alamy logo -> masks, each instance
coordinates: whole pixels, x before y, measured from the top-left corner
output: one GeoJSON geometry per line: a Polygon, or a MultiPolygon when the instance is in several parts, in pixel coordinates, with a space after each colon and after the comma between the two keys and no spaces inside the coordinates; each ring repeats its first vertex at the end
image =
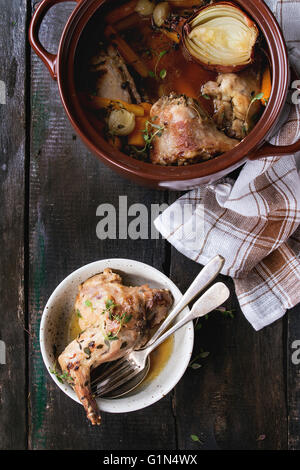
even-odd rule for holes
{"type": "Polygon", "coordinates": [[[6,346],[4,341],[0,340],[0,364],[6,364],[6,346]]]}
{"type": "Polygon", "coordinates": [[[96,215],[101,220],[97,223],[96,230],[96,234],[99,240],[114,239],[118,239],[122,240],[129,239],[133,240],[144,239],[159,239],[161,234],[155,229],[154,220],[161,214],[161,224],[168,228],[170,234],[175,234],[177,241],[183,243],[191,249],[199,249],[199,241],[204,232],[204,208],[203,204],[174,204],[169,207],[166,203],[160,204],[153,204],[149,207],[141,203],[136,203],[128,206],[127,196],[119,196],[119,200],[117,205],[106,203],[99,205],[96,211],[96,215]]]}
{"type": "Polygon", "coordinates": [[[292,83],[291,88],[295,90],[292,94],[292,103],[296,105],[299,105],[300,103],[300,80],[294,80],[292,83]]]}
{"type": "Polygon", "coordinates": [[[295,350],[292,354],[291,356],[291,360],[294,365],[299,365],[300,363],[300,340],[296,340],[291,344],[291,348],[295,350]]]}
{"type": "Polygon", "coordinates": [[[4,104],[5,106],[6,102],[6,87],[5,82],[0,80],[0,104],[4,104]]]}

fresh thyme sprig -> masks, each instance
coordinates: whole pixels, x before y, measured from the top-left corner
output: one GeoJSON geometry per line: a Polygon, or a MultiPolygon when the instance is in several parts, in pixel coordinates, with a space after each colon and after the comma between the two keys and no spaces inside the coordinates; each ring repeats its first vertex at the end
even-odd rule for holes
{"type": "Polygon", "coordinates": [[[119,323],[118,331],[114,334],[111,330],[106,336],[105,334],[105,339],[111,341],[116,340],[118,339],[118,335],[123,325],[127,323],[131,320],[132,316],[133,315],[129,315],[125,312],[121,315],[113,313],[114,308],[117,306],[112,299],[107,299],[105,305],[106,309],[101,313],[104,314],[108,312],[109,319],[112,321],[115,321],[119,323]]]}
{"type": "Polygon", "coordinates": [[[155,78],[157,80],[162,79],[162,80],[166,78],[167,74],[167,70],[165,69],[161,69],[158,76],[157,68],[162,58],[165,55],[170,51],[166,50],[165,50],[158,52],[152,49],[148,52],[154,53],[157,57],[157,60],[155,66],[154,71],[149,71],[149,75],[151,78],[155,78]]]}
{"type": "Polygon", "coordinates": [[[119,326],[117,331],[114,335],[114,333],[110,331],[106,336],[105,339],[109,340],[110,341],[119,339],[118,336],[119,333],[124,324],[128,323],[131,320],[132,316],[133,315],[128,315],[125,311],[121,316],[119,315],[115,315],[113,316],[113,320],[117,321],[119,324],[119,326]]]}
{"type": "Polygon", "coordinates": [[[78,318],[82,318],[82,317],[81,313],[79,309],[76,309],[76,314],[78,318]]]}
{"type": "Polygon", "coordinates": [[[201,349],[201,352],[193,358],[192,359],[189,364],[189,367],[193,369],[197,369],[201,367],[202,367],[202,365],[196,362],[199,358],[204,359],[208,357],[210,353],[207,351],[203,351],[205,350],[201,349]]]}
{"type": "Polygon", "coordinates": [[[236,310],[232,309],[234,310],[226,310],[225,307],[220,307],[215,310],[219,312],[225,317],[228,317],[232,319],[234,318],[234,313],[232,313],[236,310]]]}
{"type": "Polygon", "coordinates": [[[246,115],[244,122],[243,129],[245,135],[248,130],[249,126],[248,125],[248,117],[250,109],[253,103],[262,99],[263,99],[264,95],[264,93],[262,92],[260,92],[252,98],[250,102],[247,110],[246,115]]]}
{"type": "Polygon", "coordinates": [[[109,316],[109,319],[112,320],[113,312],[114,308],[117,306],[112,299],[107,299],[105,305],[106,309],[102,311],[102,314],[104,314],[108,312],[109,316]]]}
{"type": "Polygon", "coordinates": [[[203,444],[205,443],[196,435],[195,434],[191,434],[190,437],[192,441],[197,442],[202,445],[203,444]]]}
{"type": "Polygon", "coordinates": [[[56,365],[54,365],[54,368],[49,367],[50,373],[54,374],[56,376],[60,383],[61,383],[68,382],[66,383],[72,384],[74,380],[70,375],[68,372],[63,372],[61,375],[56,369],[56,365]]]}
{"type": "Polygon", "coordinates": [[[139,149],[133,146],[134,150],[138,153],[146,153],[144,152],[151,148],[151,145],[153,140],[156,136],[160,137],[162,134],[165,128],[164,126],[160,126],[156,124],[155,124],[151,121],[147,120],[145,124],[145,128],[141,131],[143,133],[143,137],[145,142],[145,145],[143,149],[139,149]]]}

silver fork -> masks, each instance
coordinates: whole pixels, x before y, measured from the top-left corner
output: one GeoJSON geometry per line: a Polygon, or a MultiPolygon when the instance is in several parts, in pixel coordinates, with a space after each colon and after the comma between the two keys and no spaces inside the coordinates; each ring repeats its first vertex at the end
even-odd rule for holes
{"type": "Polygon", "coordinates": [[[181,328],[187,323],[195,319],[203,316],[214,310],[222,304],[228,299],[230,293],[225,284],[219,282],[210,287],[198,300],[194,305],[190,312],[187,314],[166,332],[149,345],[137,351],[130,352],[126,357],[126,361],[123,367],[122,367],[109,376],[109,381],[103,387],[97,387],[96,397],[99,396],[105,395],[115,389],[132,379],[145,367],[147,359],[150,353],[162,343],[171,335],[181,328]]]}
{"type": "MultiPolygon", "coordinates": [[[[167,328],[179,313],[202,291],[213,281],[220,272],[224,264],[224,258],[218,255],[213,258],[205,265],[189,287],[185,293],[169,314],[161,325],[151,338],[146,345],[147,346],[151,345],[167,328]]],[[[107,367],[91,384],[92,388],[102,389],[102,387],[107,386],[113,372],[122,370],[126,366],[127,358],[127,354],[107,367]]]]}

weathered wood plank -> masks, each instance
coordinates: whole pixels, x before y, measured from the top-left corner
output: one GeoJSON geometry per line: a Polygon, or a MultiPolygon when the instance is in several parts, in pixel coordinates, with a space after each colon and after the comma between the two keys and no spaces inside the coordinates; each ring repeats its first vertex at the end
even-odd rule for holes
{"type": "Polygon", "coordinates": [[[24,239],[25,149],[25,56],[25,38],[26,16],[27,11],[26,0],[12,0],[8,2],[1,0],[0,5],[1,10],[0,21],[0,67],[1,93],[0,116],[1,125],[0,150],[0,239],[2,250],[0,268],[0,292],[1,304],[0,327],[0,339],[6,343],[6,365],[0,365],[0,449],[25,449],[27,444],[26,429],[26,411],[27,403],[26,384],[25,323],[24,280],[24,256],[23,243],[24,239]]]}
{"type": "MultiPolygon", "coordinates": [[[[285,401],[285,349],[284,338],[285,330],[283,326],[285,319],[259,332],[255,332],[240,310],[235,294],[232,280],[220,275],[220,279],[227,284],[233,294],[225,306],[229,309],[234,309],[234,319],[226,318],[219,312],[208,316],[208,320],[201,320],[202,328],[195,333],[194,357],[202,351],[210,353],[208,357],[197,361],[202,367],[195,370],[189,368],[175,390],[175,412],[177,427],[179,449],[280,449],[287,448],[287,411],[285,401]],[[204,444],[192,441],[190,434],[198,435],[204,444]],[[267,437],[263,440],[257,440],[262,435],[267,437]]],[[[184,291],[199,271],[201,266],[185,257],[172,248],[170,272],[171,279],[184,291]]],[[[170,194],[170,203],[180,195],[170,194]]]]}
{"type": "MultiPolygon", "coordinates": [[[[33,55],[32,70],[32,130],[31,153],[30,231],[30,304],[32,341],[30,347],[30,378],[31,388],[30,447],[34,449],[159,449],[176,447],[174,421],[170,395],[150,408],[138,412],[122,415],[104,414],[101,427],[94,428],[88,424],[81,406],[74,403],[55,387],[43,364],[39,348],[38,334],[41,312],[49,296],[58,283],[73,270],[87,263],[101,258],[122,257],[137,259],[162,269],[166,255],[164,242],[153,240],[99,240],[96,235],[96,226],[99,220],[96,216],[96,209],[102,203],[111,203],[117,208],[119,195],[128,195],[128,205],[142,202],[149,208],[151,203],[164,202],[165,194],[138,187],[114,174],[91,155],[76,137],[63,111],[56,84],[52,82],[44,65],[33,55]]],[[[58,37],[58,32],[70,7],[61,4],[46,17],[41,37],[44,44],[52,44],[58,37]]]]}
{"type": "Polygon", "coordinates": [[[300,356],[300,307],[299,305],[289,311],[288,315],[287,338],[287,391],[288,413],[288,444],[290,450],[300,450],[300,362],[299,364],[300,356]]]}

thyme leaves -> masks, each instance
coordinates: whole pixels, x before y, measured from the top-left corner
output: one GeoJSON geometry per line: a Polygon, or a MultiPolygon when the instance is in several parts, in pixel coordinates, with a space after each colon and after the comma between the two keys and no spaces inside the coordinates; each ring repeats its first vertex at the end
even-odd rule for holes
{"type": "Polygon", "coordinates": [[[162,134],[166,127],[155,124],[153,121],[146,120],[145,127],[142,131],[145,144],[144,148],[140,149],[134,148],[135,151],[142,154],[149,150],[150,150],[152,143],[153,140],[156,136],[161,137],[162,134]]]}
{"type": "Polygon", "coordinates": [[[167,75],[167,71],[165,68],[161,69],[159,73],[158,72],[158,66],[161,60],[169,51],[170,50],[163,50],[159,52],[156,51],[152,49],[151,48],[148,52],[147,50],[148,55],[152,54],[156,55],[157,59],[155,66],[154,71],[149,70],[149,75],[151,78],[155,78],[157,80],[161,79],[163,80],[165,79],[167,75]]]}
{"type": "MultiPolygon", "coordinates": [[[[253,104],[254,103],[263,99],[265,93],[261,92],[253,96],[250,102],[247,110],[246,115],[244,122],[244,124],[242,130],[245,136],[249,129],[248,118],[250,109],[253,104]]],[[[254,95],[254,91],[253,94],[254,95]]]]}
{"type": "Polygon", "coordinates": [[[105,339],[109,340],[110,341],[119,339],[118,336],[119,333],[124,324],[125,324],[129,323],[132,318],[132,314],[128,315],[127,312],[124,312],[121,316],[119,315],[114,315],[114,317],[113,319],[119,323],[119,326],[117,331],[114,335],[114,333],[110,331],[106,336],[105,339]]]}
{"type": "Polygon", "coordinates": [[[54,374],[60,383],[64,383],[66,382],[70,384],[71,384],[75,381],[74,380],[70,375],[69,373],[65,371],[61,374],[56,370],[56,366],[55,364],[53,368],[49,367],[49,370],[51,374],[54,374]]]}

